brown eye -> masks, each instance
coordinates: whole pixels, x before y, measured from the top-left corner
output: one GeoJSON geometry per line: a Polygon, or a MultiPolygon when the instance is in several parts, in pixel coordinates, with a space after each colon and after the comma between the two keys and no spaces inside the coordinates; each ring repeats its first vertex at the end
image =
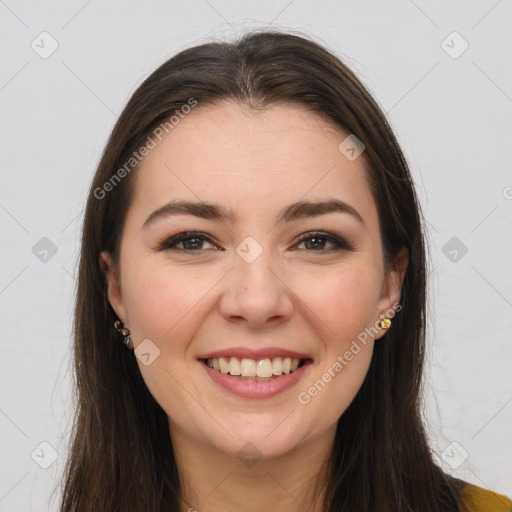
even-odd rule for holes
{"type": "Polygon", "coordinates": [[[342,250],[354,251],[353,246],[343,239],[328,233],[318,232],[312,232],[302,235],[299,241],[299,244],[305,243],[307,245],[306,250],[316,252],[332,252],[342,250]],[[326,243],[330,243],[333,247],[324,250],[326,243]]]}
{"type": "Polygon", "coordinates": [[[164,251],[165,250],[176,250],[186,252],[201,252],[204,248],[204,244],[207,243],[213,245],[213,249],[218,249],[213,243],[209,237],[200,233],[184,232],[167,239],[158,246],[158,250],[164,251]],[[184,245],[181,247],[176,247],[180,244],[184,245]]]}

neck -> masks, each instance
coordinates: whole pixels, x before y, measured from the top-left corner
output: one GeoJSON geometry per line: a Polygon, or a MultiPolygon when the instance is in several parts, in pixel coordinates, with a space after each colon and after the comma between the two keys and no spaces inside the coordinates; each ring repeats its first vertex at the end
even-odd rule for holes
{"type": "Polygon", "coordinates": [[[296,447],[288,453],[279,456],[244,462],[219,451],[210,445],[200,443],[174,424],[171,429],[171,437],[182,488],[181,512],[197,512],[254,512],[264,510],[275,512],[323,512],[323,501],[325,494],[325,475],[326,465],[333,446],[336,425],[321,437],[296,447]]]}

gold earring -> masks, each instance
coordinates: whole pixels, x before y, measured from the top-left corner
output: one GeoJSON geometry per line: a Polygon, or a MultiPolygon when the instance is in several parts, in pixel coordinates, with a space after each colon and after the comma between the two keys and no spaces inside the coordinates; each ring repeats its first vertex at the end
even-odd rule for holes
{"type": "Polygon", "coordinates": [[[387,330],[391,325],[391,319],[387,318],[384,318],[379,321],[379,327],[387,330]]]}
{"type": "Polygon", "coordinates": [[[114,325],[115,329],[124,337],[123,342],[127,348],[128,347],[131,340],[130,334],[130,330],[124,326],[122,322],[118,320],[117,319],[114,323],[114,325]]]}

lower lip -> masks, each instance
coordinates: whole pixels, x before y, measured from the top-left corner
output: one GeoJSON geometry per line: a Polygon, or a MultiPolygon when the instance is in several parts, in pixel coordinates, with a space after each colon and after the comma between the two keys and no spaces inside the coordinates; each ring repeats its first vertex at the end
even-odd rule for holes
{"type": "Polygon", "coordinates": [[[312,362],[311,360],[307,360],[301,367],[292,373],[282,375],[270,381],[262,382],[241,380],[215,370],[206,365],[203,361],[199,361],[211,379],[220,386],[235,395],[245,398],[270,398],[275,396],[294,386],[304,376],[312,362]]]}

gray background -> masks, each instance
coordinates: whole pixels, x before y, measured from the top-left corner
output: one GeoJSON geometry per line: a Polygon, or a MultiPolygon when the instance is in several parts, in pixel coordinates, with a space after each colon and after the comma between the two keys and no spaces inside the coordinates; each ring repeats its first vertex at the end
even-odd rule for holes
{"type": "Polygon", "coordinates": [[[510,168],[512,93],[512,4],[511,0],[471,2],[370,2],[281,0],[240,2],[221,0],[194,0],[187,2],[66,1],[48,2],[0,0],[0,101],[2,128],[0,140],[1,176],[0,199],[1,246],[0,297],[1,344],[0,447],[0,511],[57,510],[57,497],[49,498],[63,471],[71,417],[70,333],[79,235],[87,187],[113,124],[133,90],[156,66],[183,48],[214,39],[228,39],[247,30],[268,27],[299,31],[328,46],[356,71],[389,116],[409,161],[428,223],[431,256],[429,346],[425,392],[425,415],[432,446],[448,471],[475,484],[512,496],[512,413],[511,344],[512,316],[512,175],[510,168]]]}

